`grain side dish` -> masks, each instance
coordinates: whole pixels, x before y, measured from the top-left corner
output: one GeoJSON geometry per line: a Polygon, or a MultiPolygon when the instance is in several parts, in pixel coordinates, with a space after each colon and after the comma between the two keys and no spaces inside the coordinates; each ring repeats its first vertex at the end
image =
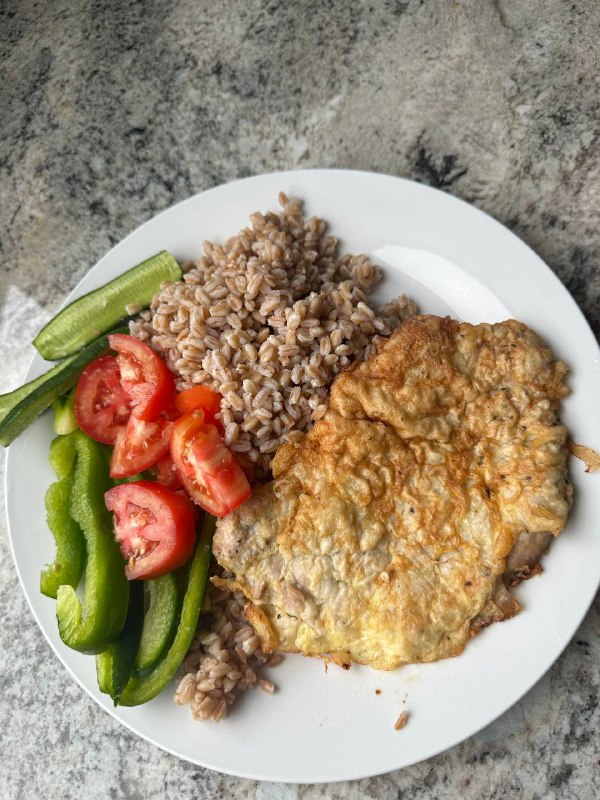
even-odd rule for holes
{"type": "Polygon", "coordinates": [[[225,429],[225,440],[254,479],[264,479],[269,473],[269,464],[279,444],[297,441],[325,411],[328,389],[335,376],[353,361],[369,357],[379,336],[388,336],[401,322],[417,313],[414,303],[402,296],[376,310],[368,305],[368,294],[381,277],[381,271],[364,255],[338,255],[338,240],[327,232],[326,221],[315,217],[303,218],[301,201],[280,194],[281,213],[251,214],[251,225],[222,245],[204,242],[205,255],[195,262],[184,264],[184,280],[167,284],[131,327],[131,333],[161,353],[176,376],[179,390],[205,383],[222,395],[221,420],[225,429]]]}

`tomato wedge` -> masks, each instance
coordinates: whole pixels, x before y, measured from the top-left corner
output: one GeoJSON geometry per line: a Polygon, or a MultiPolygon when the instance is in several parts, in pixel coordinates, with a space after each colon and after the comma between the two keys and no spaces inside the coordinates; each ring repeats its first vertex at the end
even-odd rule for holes
{"type": "Polygon", "coordinates": [[[171,455],[183,485],[193,501],[213,515],[219,517],[225,516],[250,497],[251,491],[247,478],[231,452],[224,444],[215,426],[204,422],[204,413],[199,409],[182,417],[174,423],[171,438],[171,455]]]}
{"type": "Polygon", "coordinates": [[[129,580],[155,578],[182,566],[192,554],[195,541],[195,527],[197,512],[192,503],[185,497],[159,484],[147,480],[120,485],[111,489],[104,494],[106,506],[114,515],[115,537],[127,562],[125,573],[129,580]]]}
{"type": "Polygon", "coordinates": [[[114,478],[120,478],[134,475],[147,469],[158,461],[169,449],[169,442],[173,423],[160,419],[150,422],[146,422],[131,414],[127,425],[118,432],[111,458],[110,467],[110,476],[114,478]]]}
{"type": "Polygon", "coordinates": [[[107,444],[114,444],[118,433],[126,424],[131,414],[130,399],[121,384],[119,366],[115,356],[104,356],[94,361],[82,372],[76,389],[74,410],[78,425],[86,434],[96,441],[107,444]]]}
{"type": "Polygon", "coordinates": [[[109,338],[110,347],[118,353],[117,358],[120,370],[122,386],[130,397],[133,415],[145,421],[155,420],[165,410],[172,406],[175,393],[175,388],[173,376],[160,356],[146,344],[131,336],[124,334],[112,334],[109,338]]]}
{"type": "Polygon", "coordinates": [[[187,414],[199,408],[203,410],[206,420],[214,425],[215,421],[215,415],[220,412],[221,399],[221,395],[211,389],[205,385],[197,385],[176,395],[175,400],[175,406],[181,415],[187,414]]]}
{"type": "Polygon", "coordinates": [[[167,452],[164,456],[159,459],[152,469],[153,473],[156,477],[157,482],[172,489],[176,489],[182,486],[175,466],[171,458],[170,453],[167,452]]]}

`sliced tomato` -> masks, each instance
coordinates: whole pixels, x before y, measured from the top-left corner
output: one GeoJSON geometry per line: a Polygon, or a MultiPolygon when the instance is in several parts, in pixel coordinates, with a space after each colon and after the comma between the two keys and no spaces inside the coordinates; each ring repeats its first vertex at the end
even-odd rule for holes
{"type": "Polygon", "coordinates": [[[131,413],[130,398],[121,385],[119,368],[117,360],[114,356],[105,356],[94,361],[82,372],[76,389],[74,410],[78,425],[92,439],[107,444],[115,444],[118,432],[126,425],[131,413]]]}
{"type": "Polygon", "coordinates": [[[197,511],[187,498],[159,484],[149,481],[141,481],[118,485],[105,493],[106,508],[114,514],[115,537],[127,562],[125,569],[127,578],[131,580],[156,578],[183,565],[191,555],[194,547],[197,511]]]}
{"type": "Polygon", "coordinates": [[[204,385],[197,385],[176,395],[175,400],[175,405],[180,414],[184,415],[198,409],[202,409],[208,422],[215,424],[215,415],[219,413],[221,402],[221,395],[204,385]]]}
{"type": "Polygon", "coordinates": [[[164,456],[159,459],[152,469],[153,472],[156,476],[156,480],[161,484],[170,488],[175,489],[179,488],[182,484],[169,452],[167,452],[164,456]]]}
{"type": "Polygon", "coordinates": [[[164,408],[160,415],[161,417],[170,421],[173,421],[179,418],[181,414],[177,409],[173,398],[171,402],[164,408]]]}
{"type": "Polygon", "coordinates": [[[213,515],[219,517],[225,516],[250,497],[251,491],[247,478],[232,453],[224,444],[215,426],[204,422],[204,413],[199,409],[182,417],[174,423],[171,439],[171,455],[183,485],[193,501],[213,515]]]}
{"type": "Polygon", "coordinates": [[[110,476],[114,478],[120,478],[134,475],[147,469],[156,463],[169,449],[169,443],[173,423],[160,419],[150,422],[146,422],[131,414],[127,425],[118,432],[111,458],[110,469],[110,476]]]}
{"type": "Polygon", "coordinates": [[[121,384],[131,399],[132,412],[137,417],[146,421],[154,420],[164,411],[172,407],[175,394],[174,379],[166,364],[154,350],[134,337],[124,334],[112,334],[109,338],[110,347],[116,351],[121,377],[121,384]]]}

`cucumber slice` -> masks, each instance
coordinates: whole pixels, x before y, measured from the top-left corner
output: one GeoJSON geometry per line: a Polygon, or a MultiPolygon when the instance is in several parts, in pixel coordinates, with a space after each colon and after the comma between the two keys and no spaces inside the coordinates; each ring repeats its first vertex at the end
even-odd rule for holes
{"type": "Polygon", "coordinates": [[[126,305],[134,303],[142,308],[148,307],[153,297],[159,290],[162,282],[179,280],[182,276],[181,269],[173,257],[166,251],[162,251],[124,273],[116,279],[72,302],[56,315],[40,332],[33,343],[40,354],[47,360],[57,360],[69,356],[94,339],[114,326],[127,315],[126,305]]]}
{"type": "Polygon", "coordinates": [[[75,355],[53,367],[47,372],[24,385],[8,393],[0,395],[0,423],[20,402],[31,394],[48,380],[60,373],[62,369],[74,360],[75,355]]]}
{"type": "MultiPolygon", "coordinates": [[[[53,401],[73,387],[85,366],[109,350],[108,334],[98,338],[74,356],[65,360],[38,378],[8,394],[0,397],[0,445],[7,446],[18,436],[44,411],[51,405],[53,401]]],[[[120,328],[112,332],[127,333],[127,328],[120,328]]]]}

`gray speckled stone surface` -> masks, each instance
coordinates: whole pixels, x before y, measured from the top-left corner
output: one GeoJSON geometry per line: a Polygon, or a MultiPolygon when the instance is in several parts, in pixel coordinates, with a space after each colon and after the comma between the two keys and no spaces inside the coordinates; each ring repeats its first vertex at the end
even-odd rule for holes
{"type": "MultiPolygon", "coordinates": [[[[406,176],[441,188],[474,203],[510,227],[546,260],[574,295],[596,331],[600,333],[600,75],[598,50],[599,4],[553,0],[296,1],[150,0],[146,2],[60,0],[50,3],[22,0],[0,4],[0,314],[1,390],[11,389],[23,379],[33,349],[27,344],[90,265],[134,227],[177,200],[230,179],[276,169],[330,166],[370,169],[406,176]]],[[[270,800],[293,798],[575,798],[587,800],[600,796],[600,604],[596,603],[560,660],[521,702],[481,733],[433,760],[393,774],[350,784],[298,787],[257,783],[221,776],[179,761],[134,737],[96,707],[62,669],[28,612],[8,551],[5,524],[2,516],[0,586],[3,621],[0,634],[0,799],[204,798],[243,797],[270,800]]]]}

